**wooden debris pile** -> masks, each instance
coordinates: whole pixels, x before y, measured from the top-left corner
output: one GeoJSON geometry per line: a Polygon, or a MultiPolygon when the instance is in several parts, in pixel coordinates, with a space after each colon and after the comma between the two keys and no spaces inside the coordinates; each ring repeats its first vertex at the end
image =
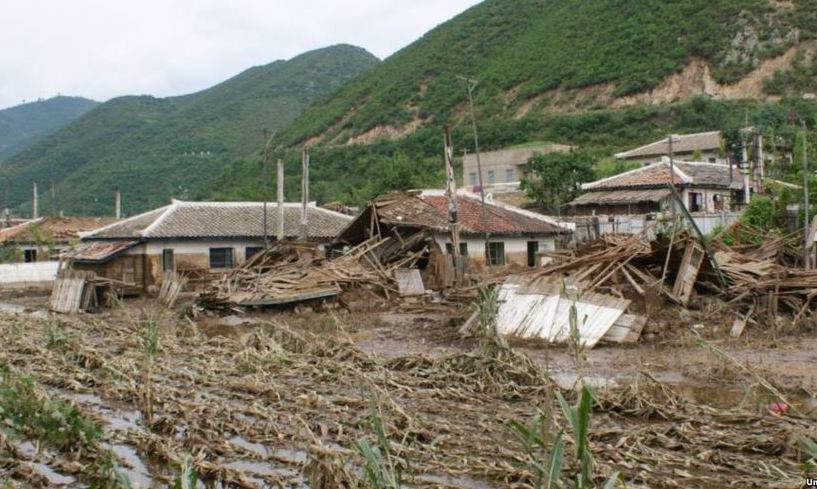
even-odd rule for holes
{"type": "MultiPolygon", "coordinates": [[[[745,225],[739,234],[743,237],[742,245],[725,238],[736,234],[733,227],[706,243],[682,229],[668,235],[660,235],[650,242],[644,235],[606,236],[572,252],[551,253],[552,263],[527,275],[524,290],[534,288],[543,279],[547,279],[552,289],[556,283],[562,283],[562,297],[567,289],[577,297],[594,297],[593,302],[610,302],[618,299],[643,297],[648,309],[663,306],[662,297],[685,309],[696,294],[713,296],[722,301],[726,313],[759,326],[773,326],[782,314],[787,314],[795,323],[812,312],[817,294],[817,271],[799,268],[797,245],[802,241],[796,236],[769,236],[745,225]]],[[[550,327],[547,337],[563,337],[550,327]]]]}
{"type": "Polygon", "coordinates": [[[199,304],[209,310],[228,310],[238,306],[268,306],[294,303],[337,296],[348,287],[365,284],[377,288],[389,299],[391,293],[398,294],[398,270],[413,268],[427,250],[428,234],[421,231],[402,239],[391,237],[383,239],[375,238],[367,240],[334,259],[329,259],[312,244],[296,243],[277,244],[259,253],[239,268],[223,276],[199,296],[199,304]]]}

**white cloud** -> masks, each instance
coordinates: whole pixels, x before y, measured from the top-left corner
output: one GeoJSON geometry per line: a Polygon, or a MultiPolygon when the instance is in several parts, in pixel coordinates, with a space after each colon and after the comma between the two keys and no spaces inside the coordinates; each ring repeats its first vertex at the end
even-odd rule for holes
{"type": "Polygon", "coordinates": [[[348,43],[364,47],[382,59],[405,46],[435,26],[478,2],[474,0],[362,0],[341,2],[329,0],[284,1],[280,0],[130,0],[0,0],[0,17],[4,26],[0,31],[0,108],[59,93],[103,100],[125,94],[176,95],[200,90],[228,78],[249,67],[289,58],[308,50],[339,43],[348,43]]]}

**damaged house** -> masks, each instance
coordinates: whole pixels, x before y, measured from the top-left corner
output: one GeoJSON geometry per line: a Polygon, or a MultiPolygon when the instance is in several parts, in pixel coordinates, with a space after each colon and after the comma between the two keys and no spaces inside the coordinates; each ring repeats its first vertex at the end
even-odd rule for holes
{"type": "MultiPolygon", "coordinates": [[[[265,243],[265,215],[263,202],[192,202],[173,200],[171,204],[99,229],[82,237],[81,244],[64,256],[74,270],[93,271],[98,276],[116,280],[129,285],[132,292],[141,292],[160,283],[165,272],[178,272],[194,281],[207,278],[208,274],[219,273],[232,269],[262,250],[265,243]]],[[[307,241],[322,245],[330,243],[352,218],[311,204],[307,208],[307,241]]],[[[298,203],[284,203],[284,235],[287,240],[297,240],[301,231],[302,204],[298,203]]],[[[278,210],[276,204],[268,204],[266,215],[266,233],[273,241],[278,227],[278,210]]]]}
{"type": "MultiPolygon", "coordinates": [[[[486,201],[484,208],[478,195],[460,190],[457,195],[458,219],[460,230],[460,255],[469,257],[471,265],[479,268],[485,266],[486,260],[490,266],[536,266],[538,254],[561,248],[563,243],[573,234],[568,225],[556,221],[552,218],[495,201],[486,201]],[[486,249],[486,234],[488,241],[486,249]]],[[[381,195],[369,204],[358,217],[339,234],[338,241],[348,244],[356,244],[376,236],[395,236],[401,243],[421,234],[427,236],[431,255],[452,254],[452,244],[448,216],[449,200],[444,190],[424,190],[381,195]]]]}
{"type": "Polygon", "coordinates": [[[672,181],[680,198],[688,210],[693,213],[707,213],[727,211],[744,202],[744,179],[738,169],[725,164],[699,162],[677,161],[673,163],[674,175],[670,176],[671,170],[670,159],[666,158],[653,164],[589,183],[582,184],[582,194],[568,205],[576,216],[605,215],[639,215],[669,211],[672,197],[669,182],[672,181]]]}
{"type": "Polygon", "coordinates": [[[0,246],[12,250],[16,261],[28,263],[43,261],[56,260],[60,253],[78,242],[81,235],[116,222],[114,218],[80,217],[46,216],[17,224],[0,230],[0,246]]]}

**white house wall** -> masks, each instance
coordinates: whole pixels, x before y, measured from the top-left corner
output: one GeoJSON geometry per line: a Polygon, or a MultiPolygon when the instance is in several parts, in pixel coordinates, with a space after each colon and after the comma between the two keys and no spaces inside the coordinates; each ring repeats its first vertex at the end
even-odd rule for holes
{"type": "MultiPolygon", "coordinates": [[[[491,238],[491,242],[504,242],[505,260],[507,265],[512,265],[527,266],[528,262],[527,250],[529,241],[535,241],[539,242],[539,251],[555,250],[556,240],[551,236],[532,236],[530,237],[495,237],[491,238]]],[[[471,261],[474,265],[481,266],[485,266],[485,238],[462,237],[460,241],[467,244],[468,254],[471,261]]],[[[446,244],[451,243],[450,234],[438,233],[435,236],[435,241],[442,250],[446,250],[446,244]]]]}

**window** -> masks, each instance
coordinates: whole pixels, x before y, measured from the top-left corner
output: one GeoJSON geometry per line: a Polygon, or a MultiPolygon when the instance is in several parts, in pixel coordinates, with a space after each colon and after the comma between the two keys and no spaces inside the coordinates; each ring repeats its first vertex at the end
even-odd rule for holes
{"type": "Polygon", "coordinates": [[[163,271],[168,272],[174,271],[175,267],[174,266],[174,255],[172,249],[162,249],[162,263],[163,271]]]}
{"type": "Polygon", "coordinates": [[[474,172],[470,172],[469,175],[469,185],[474,186],[478,185],[478,181],[477,174],[474,172]]]}
{"type": "Polygon", "coordinates": [[[35,249],[28,249],[24,250],[24,262],[29,263],[38,261],[37,260],[37,250],[35,249]]]}
{"type": "Polygon", "coordinates": [[[487,183],[490,184],[494,184],[495,182],[495,173],[493,170],[489,170],[487,173],[487,183]]]}
{"type": "MultiPolygon", "coordinates": [[[[460,246],[460,255],[463,256],[467,256],[468,254],[468,250],[467,243],[461,241],[460,246]]],[[[450,243],[446,243],[446,253],[450,255],[451,254],[453,254],[453,247],[452,243],[448,242],[450,243]]]]}
{"type": "Polygon", "coordinates": [[[510,168],[512,169],[506,169],[506,179],[505,179],[508,183],[516,181],[514,169],[510,168]]]}
{"type": "Polygon", "coordinates": [[[209,253],[210,269],[229,268],[233,268],[233,248],[210,248],[209,253]]]}
{"type": "Polygon", "coordinates": [[[710,163],[716,163],[717,161],[718,160],[714,157],[710,157],[709,160],[710,163]]]}
{"type": "Polygon", "coordinates": [[[698,212],[702,210],[703,202],[701,193],[689,192],[689,212],[698,212]]]}
{"type": "Polygon", "coordinates": [[[504,243],[500,242],[491,242],[487,244],[488,248],[488,255],[489,265],[494,266],[500,266],[505,264],[505,256],[504,243]]]}
{"type": "Polygon", "coordinates": [[[263,250],[263,247],[246,247],[245,250],[245,260],[248,261],[252,258],[257,254],[263,250]]]}

